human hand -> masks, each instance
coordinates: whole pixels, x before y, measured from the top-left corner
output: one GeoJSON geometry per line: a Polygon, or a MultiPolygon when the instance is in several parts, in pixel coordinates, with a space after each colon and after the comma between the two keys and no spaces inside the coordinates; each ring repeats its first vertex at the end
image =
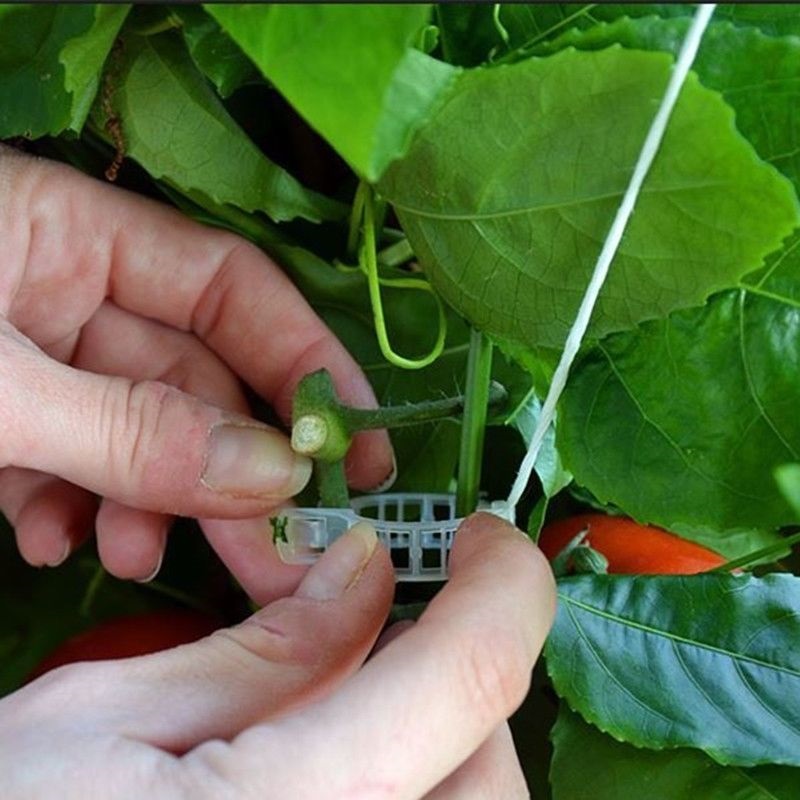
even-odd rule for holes
{"type": "Polygon", "coordinates": [[[0,702],[0,760],[5,800],[44,798],[70,798],[100,797],[110,800],[152,798],[249,798],[291,800],[353,798],[462,800],[476,798],[511,800],[528,796],[505,720],[521,702],[554,613],[555,589],[547,561],[525,536],[494,516],[476,513],[461,526],[451,558],[451,579],[415,625],[389,630],[379,651],[362,667],[387,615],[392,599],[393,572],[386,550],[377,546],[372,528],[359,526],[340,539],[306,575],[293,597],[277,600],[240,625],[195,643],[150,656],[61,667],[0,702]]]}
{"type": "MultiPolygon", "coordinates": [[[[311,463],[292,452],[284,435],[251,419],[239,378],[247,382],[288,421],[293,387],[304,374],[324,366],[330,369],[342,398],[355,405],[374,406],[375,397],[359,368],[279,269],[261,251],[232,234],[198,225],[168,207],[88,178],[65,166],[27,157],[0,146],[0,239],[4,247],[0,276],[0,468],[0,510],[13,522],[21,555],[33,565],[61,563],[95,525],[100,557],[108,570],[119,577],[146,579],[158,570],[172,513],[200,517],[208,539],[251,596],[261,603],[294,589],[303,571],[280,563],[265,532],[268,512],[301,489],[310,476],[311,463]]],[[[385,431],[356,436],[347,465],[350,484],[363,490],[377,486],[392,472],[391,448],[385,431]]]]}

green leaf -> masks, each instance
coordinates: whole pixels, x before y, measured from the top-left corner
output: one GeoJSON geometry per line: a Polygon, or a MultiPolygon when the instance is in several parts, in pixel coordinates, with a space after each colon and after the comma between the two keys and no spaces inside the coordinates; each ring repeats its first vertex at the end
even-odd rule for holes
{"type": "MultiPolygon", "coordinates": [[[[800,134],[793,122],[800,108],[800,89],[796,77],[800,71],[800,39],[793,37],[774,38],[752,28],[737,28],[729,23],[713,23],[707,30],[693,67],[704,85],[721,93],[736,113],[736,125],[763,159],[771,163],[800,186],[800,134]]],[[[669,51],[676,55],[689,26],[689,19],[621,19],[611,24],[599,24],[587,31],[570,31],[549,44],[540,46],[535,52],[544,54],[572,47],[583,49],[601,49],[617,43],[629,48],[669,51]]],[[[792,16],[800,27],[800,15],[792,8],[792,16]]]]}
{"type": "Polygon", "coordinates": [[[567,467],[602,502],[612,502],[640,521],[653,522],[675,531],[698,525],[721,531],[743,527],[772,528],[797,521],[771,476],[778,465],[800,460],[800,416],[797,412],[800,385],[800,236],[796,236],[783,254],[773,258],[768,269],[755,282],[716,296],[703,308],[677,312],[665,320],[645,324],[635,332],[611,336],[585,355],[576,365],[561,402],[557,444],[567,467]]]}
{"type": "Polygon", "coordinates": [[[766,3],[725,3],[718,6],[715,15],[718,19],[727,19],[738,25],[753,26],[768,34],[778,36],[800,35],[800,16],[793,4],[787,3],[778,4],[766,3]]]}
{"type": "Polygon", "coordinates": [[[668,576],[651,577],[583,576],[559,581],[559,611],[546,648],[548,669],[558,694],[589,721],[615,737],[635,745],[654,748],[694,747],[703,750],[720,763],[744,766],[772,763],[800,766],[800,651],[796,646],[800,632],[800,579],[784,573],[761,577],[726,575],[668,576]]]}
{"type": "MultiPolygon", "coordinates": [[[[394,207],[417,255],[441,294],[477,327],[526,347],[562,345],[667,80],[672,60],[666,55],[611,48],[600,52],[563,51],[551,57],[466,73],[447,103],[418,136],[408,156],[389,170],[379,189],[394,207]]],[[[734,130],[732,113],[718,95],[704,88],[690,75],[596,308],[589,336],[598,337],[697,303],[759,266],[798,222],[798,206],[791,184],[758,159],[749,144],[734,130]]]]}
{"type": "MultiPolygon", "coordinates": [[[[126,153],[137,161],[154,177],[187,192],[199,192],[219,204],[228,203],[246,211],[262,211],[278,222],[299,217],[314,221],[342,216],[343,209],[339,204],[305,188],[284,170],[269,160],[237,125],[193,63],[179,35],[172,32],[151,36],[130,36],[125,39],[122,62],[114,79],[116,84],[111,103],[122,124],[126,153]]],[[[103,109],[96,105],[95,110],[101,128],[103,124],[103,109]]]]}
{"type": "Polygon", "coordinates": [[[377,180],[391,161],[405,154],[415,130],[424,123],[450,86],[457,70],[414,49],[412,45],[430,15],[429,5],[314,5],[250,5],[222,4],[205,6],[257,66],[313,128],[318,131],[359,174],[370,181],[377,180]]]}
{"type": "Polygon", "coordinates": [[[562,706],[551,734],[554,750],[550,773],[554,800],[625,800],[636,798],[651,798],[655,800],[686,800],[692,798],[709,800],[795,800],[800,779],[800,771],[793,767],[769,766],[745,769],[719,765],[701,751],[689,749],[662,751],[640,749],[619,742],[601,732],[562,706]]]}
{"type": "Polygon", "coordinates": [[[260,75],[255,66],[242,51],[220,27],[218,23],[199,7],[188,5],[174,7],[174,12],[183,23],[182,32],[191,56],[200,70],[211,80],[221,97],[226,98],[243,85],[260,80],[260,75]]]}
{"type": "MultiPolygon", "coordinates": [[[[612,339],[588,357],[589,375],[577,364],[574,381],[566,393],[564,414],[571,416],[559,444],[580,482],[641,520],[661,524],[735,557],[768,545],[764,533],[742,530],[742,526],[763,527],[795,521],[770,477],[775,466],[793,458],[800,445],[790,406],[800,387],[788,367],[798,359],[797,345],[789,336],[781,341],[767,335],[767,328],[786,319],[791,329],[800,295],[800,268],[795,239],[760,272],[748,277],[745,289],[713,297],[706,308],[685,312],[621,338],[612,339]],[[633,458],[626,458],[621,472],[597,483],[597,471],[608,471],[610,451],[597,448],[602,437],[608,447],[632,448],[633,458]],[[782,376],[761,399],[765,374],[782,376]],[[604,405],[616,388],[625,399],[622,406],[604,405]],[[782,428],[784,416],[791,423],[776,444],[771,425],[782,428]],[[754,440],[764,425],[771,432],[761,443],[754,440]],[[775,402],[781,406],[780,419],[771,422],[775,402]],[[665,438],[653,448],[659,429],[665,438]],[[603,362],[605,379],[594,367],[603,362]],[[598,382],[608,378],[601,395],[598,382]],[[673,487],[667,500],[663,486],[673,487]],[[748,370],[755,381],[751,391],[748,370]]],[[[800,106],[796,76],[800,70],[800,41],[794,38],[773,39],[755,30],[717,23],[709,27],[695,65],[702,82],[720,92],[736,111],[736,124],[763,156],[800,186],[799,138],[792,120],[800,106]]],[[[560,37],[551,47],[605,47],[616,41],[628,47],[677,50],[687,29],[687,20],[622,20],[560,37]]]]}
{"type": "Polygon", "coordinates": [[[99,74],[130,7],[128,4],[109,6],[86,4],[23,5],[0,5],[0,138],[22,136],[32,139],[48,134],[53,135],[69,130],[79,132],[82,128],[99,85],[99,74]]]}

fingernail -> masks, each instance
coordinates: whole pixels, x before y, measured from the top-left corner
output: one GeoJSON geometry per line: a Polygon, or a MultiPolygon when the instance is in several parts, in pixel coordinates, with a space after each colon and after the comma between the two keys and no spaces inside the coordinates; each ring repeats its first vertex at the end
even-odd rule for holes
{"type": "Polygon", "coordinates": [[[70,541],[66,541],[63,550],[61,554],[57,559],[50,561],[46,562],[47,566],[52,567],[56,567],[60,565],[65,562],[69,555],[71,551],[70,541]]]}
{"type": "Polygon", "coordinates": [[[295,593],[296,596],[319,600],[332,600],[341,597],[349,588],[355,584],[372,556],[377,543],[376,531],[370,523],[359,522],[338,539],[309,571],[295,593]]]}
{"type": "Polygon", "coordinates": [[[134,579],[139,583],[144,584],[148,583],[154,579],[158,574],[162,565],[164,555],[164,551],[162,550],[159,556],[158,560],[154,569],[147,577],[134,579]]]}
{"type": "Polygon", "coordinates": [[[388,476],[379,484],[375,487],[369,490],[372,494],[385,492],[392,487],[397,477],[398,472],[396,459],[394,453],[392,455],[392,469],[388,476]]]}
{"type": "Polygon", "coordinates": [[[218,492],[242,496],[273,497],[289,497],[295,495],[307,484],[312,472],[312,460],[293,453],[287,439],[280,432],[256,427],[221,424],[211,430],[205,467],[201,480],[206,486],[218,492]]]}

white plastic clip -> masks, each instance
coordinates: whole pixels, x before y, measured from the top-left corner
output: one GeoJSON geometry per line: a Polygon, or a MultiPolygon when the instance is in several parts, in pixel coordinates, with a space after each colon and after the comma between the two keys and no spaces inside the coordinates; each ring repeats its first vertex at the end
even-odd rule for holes
{"type": "Polygon", "coordinates": [[[405,493],[364,495],[352,500],[352,509],[310,508],[287,509],[281,514],[287,521],[275,543],[283,562],[294,564],[312,564],[340,536],[359,521],[367,521],[375,527],[379,540],[391,553],[397,581],[446,581],[449,556],[456,531],[463,519],[455,517],[455,496],[447,494],[405,493]]]}

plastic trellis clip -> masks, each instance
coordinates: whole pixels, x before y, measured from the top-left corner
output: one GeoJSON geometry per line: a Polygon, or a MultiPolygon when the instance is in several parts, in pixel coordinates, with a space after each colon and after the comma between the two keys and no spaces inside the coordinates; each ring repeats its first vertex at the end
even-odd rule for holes
{"type": "MultiPolygon", "coordinates": [[[[448,560],[457,529],[463,520],[455,516],[455,495],[423,493],[393,493],[358,497],[352,500],[352,508],[293,508],[284,510],[281,537],[275,536],[276,547],[282,560],[290,564],[312,564],[340,536],[359,521],[367,521],[375,527],[379,540],[391,552],[397,581],[446,581],[448,560]]],[[[503,503],[482,508],[508,519],[507,508],[503,503]]]]}
{"type": "MultiPolygon", "coordinates": [[[[392,553],[397,579],[403,581],[438,581],[446,579],[448,559],[456,531],[463,520],[456,516],[455,496],[447,494],[407,493],[368,495],[349,500],[342,463],[355,431],[407,425],[457,414],[463,409],[464,397],[446,398],[419,404],[370,410],[349,408],[339,402],[327,371],[321,370],[305,377],[299,384],[294,398],[292,444],[295,451],[313,457],[323,508],[289,508],[272,520],[275,544],[282,561],[292,564],[311,564],[340,536],[359,521],[367,521],[375,527],[379,539],[392,553]]],[[[507,395],[502,386],[493,383],[488,401],[495,406],[505,402],[507,395]]],[[[508,508],[502,503],[484,508],[508,519],[508,508]]]]}

